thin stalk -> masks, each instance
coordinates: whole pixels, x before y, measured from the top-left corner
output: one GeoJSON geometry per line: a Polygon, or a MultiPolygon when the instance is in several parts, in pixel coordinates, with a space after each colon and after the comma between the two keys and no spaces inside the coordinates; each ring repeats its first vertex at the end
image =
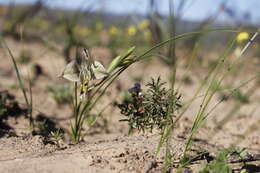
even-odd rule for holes
{"type": "MultiPolygon", "coordinates": [[[[151,48],[147,50],[147,51],[136,58],[138,62],[139,61],[140,61],[144,59],[144,57],[154,50],[172,41],[178,40],[183,38],[192,36],[198,34],[206,33],[217,32],[224,32],[237,33],[242,31],[246,31],[251,33],[251,32],[255,33],[257,31],[255,30],[238,30],[226,28],[221,28],[217,29],[209,29],[201,31],[188,32],[188,33],[181,34],[169,39],[157,44],[151,48]]],[[[259,32],[258,30],[257,32],[259,32]]]]}
{"type": "Polygon", "coordinates": [[[9,55],[10,58],[11,56],[12,63],[14,67],[18,81],[19,85],[19,87],[21,90],[23,94],[25,100],[29,115],[29,119],[30,127],[33,127],[32,109],[32,89],[30,81],[29,82],[29,87],[30,97],[30,101],[28,98],[26,93],[26,89],[25,88],[21,77],[20,74],[19,70],[14,57],[11,51],[5,41],[0,34],[0,40],[2,44],[1,44],[4,49],[6,49],[9,55]]]}
{"type": "Polygon", "coordinates": [[[9,56],[10,56],[15,69],[16,75],[18,80],[19,86],[22,91],[25,101],[28,107],[29,107],[30,103],[29,104],[29,100],[27,96],[26,91],[21,78],[19,70],[14,57],[11,51],[4,40],[1,37],[2,47],[5,48],[8,52],[9,56]]]}
{"type": "MultiPolygon", "coordinates": [[[[226,96],[229,97],[236,91],[236,90],[241,88],[248,84],[249,83],[255,80],[260,77],[260,74],[257,75],[251,78],[245,82],[244,82],[238,86],[232,89],[228,95],[226,96]]],[[[208,117],[221,103],[225,100],[223,99],[222,99],[214,105],[209,111],[203,119],[203,120],[207,118],[208,118],[208,117]]],[[[235,106],[236,108],[239,106],[235,106]]]]}
{"type": "Polygon", "coordinates": [[[32,117],[33,108],[33,104],[32,89],[32,82],[30,80],[30,76],[29,79],[29,83],[28,81],[29,85],[29,92],[30,100],[29,104],[30,102],[28,110],[29,114],[29,120],[30,126],[33,130],[34,129],[33,116],[32,117]]]}
{"type": "MultiPolygon", "coordinates": [[[[188,151],[192,138],[203,121],[207,115],[203,117],[204,114],[206,109],[207,108],[210,101],[214,95],[217,91],[217,89],[214,89],[210,95],[209,93],[210,89],[214,81],[219,73],[219,69],[220,71],[222,64],[220,67],[216,69],[216,71],[215,75],[214,75],[206,93],[201,105],[201,107],[197,115],[196,116],[194,123],[191,130],[191,133],[186,144],[184,151],[184,158],[185,156],[187,151],[188,151]],[[208,95],[209,95],[208,99],[207,97],[208,95]],[[205,99],[207,98],[207,100],[205,99]]],[[[238,63],[239,59],[237,60],[235,60],[228,69],[222,76],[218,82],[217,86],[218,85],[219,86],[224,79],[228,74],[233,67],[238,63]]],[[[241,52],[240,56],[238,57],[241,57],[250,44],[256,37],[259,34],[256,32],[253,37],[252,37],[248,43],[241,52]]],[[[224,59],[222,60],[223,64],[226,58],[228,54],[228,53],[233,46],[233,45],[235,41],[234,39],[231,45],[226,54],[224,54],[224,59]]]]}
{"type": "MultiPolygon", "coordinates": [[[[114,78],[115,75],[116,77],[120,75],[118,75],[117,75],[119,72],[121,73],[120,74],[124,71],[121,72],[119,71],[121,71],[121,69],[119,69],[119,70],[115,72],[107,78],[106,77],[103,81],[94,92],[94,93],[89,96],[87,104],[86,103],[82,109],[81,114],[81,116],[87,112],[86,110],[89,110],[94,106],[90,106],[92,107],[90,108],[89,109],[90,103],[89,101],[94,99],[95,95],[99,94],[98,93],[105,84],[112,78],[114,78]]],[[[96,102],[99,100],[97,99],[96,98],[94,102],[96,102]]],[[[99,98],[101,97],[100,95],[99,98]]],[[[125,67],[124,69],[126,69],[125,67]]]]}
{"type": "MultiPolygon", "coordinates": [[[[235,39],[233,39],[221,58],[220,57],[219,62],[214,71],[215,73],[213,76],[205,95],[202,101],[201,106],[197,114],[192,127],[190,135],[186,143],[184,151],[184,157],[186,157],[186,153],[188,150],[192,141],[192,139],[194,135],[199,127],[200,123],[203,119],[203,116],[212,98],[215,94],[217,90],[215,89],[210,93],[212,87],[211,87],[214,81],[217,77],[220,71],[220,70],[224,63],[226,58],[227,58],[229,53],[232,49],[233,46],[235,42],[235,39]]],[[[219,86],[224,78],[225,77],[227,76],[223,75],[223,77],[219,80],[218,85],[219,86]]]]}
{"type": "Polygon", "coordinates": [[[77,82],[75,82],[74,85],[74,112],[75,120],[75,124],[77,124],[77,123],[78,119],[77,121],[78,117],[78,111],[77,107],[78,109],[77,98],[77,82]]]}
{"type": "MultiPolygon", "coordinates": [[[[114,73],[117,75],[113,76],[113,77],[105,87],[99,95],[98,97],[97,95],[97,97],[93,103],[89,105],[90,106],[85,108],[87,109],[83,110],[82,109],[81,115],[84,116],[82,115],[87,114],[91,109],[92,111],[92,109],[98,101],[104,94],[108,88],[114,81],[126,68],[123,68],[119,70],[118,73],[114,73]]],[[[85,115],[82,121],[81,122],[81,126],[82,124],[87,117],[85,115]]]]}

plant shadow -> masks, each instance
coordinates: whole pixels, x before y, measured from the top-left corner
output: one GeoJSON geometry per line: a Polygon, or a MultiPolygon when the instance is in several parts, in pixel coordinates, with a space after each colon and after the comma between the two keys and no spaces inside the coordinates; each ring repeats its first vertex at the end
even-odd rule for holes
{"type": "Polygon", "coordinates": [[[40,135],[44,137],[45,139],[45,143],[48,143],[50,136],[50,135],[52,132],[56,132],[58,131],[62,134],[66,133],[65,132],[65,130],[56,123],[55,120],[54,120],[50,118],[44,114],[43,113],[39,113],[36,117],[35,119],[35,123],[36,127],[33,132],[32,134],[35,135],[40,135]]]}
{"type": "Polygon", "coordinates": [[[15,99],[15,97],[6,90],[2,90],[4,91],[0,91],[0,137],[3,137],[7,135],[12,136],[17,136],[13,129],[6,121],[10,118],[12,117],[16,119],[19,117],[24,116],[27,118],[26,116],[27,110],[20,107],[18,103],[15,99]]]}
{"type": "Polygon", "coordinates": [[[255,173],[260,172],[260,165],[248,164],[245,165],[241,168],[244,169],[249,173],[255,173]]]}

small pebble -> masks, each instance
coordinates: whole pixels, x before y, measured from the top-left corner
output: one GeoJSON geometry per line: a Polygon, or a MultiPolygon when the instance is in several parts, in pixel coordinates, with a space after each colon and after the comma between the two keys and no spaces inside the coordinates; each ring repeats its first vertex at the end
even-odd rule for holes
{"type": "Polygon", "coordinates": [[[182,172],[185,173],[191,173],[193,172],[189,169],[186,169],[182,172]]]}
{"type": "Polygon", "coordinates": [[[115,170],[115,166],[114,165],[110,165],[110,169],[113,170],[115,170]]]}
{"type": "Polygon", "coordinates": [[[145,163],[144,168],[144,172],[146,173],[150,171],[152,169],[156,167],[156,162],[154,161],[149,161],[145,163]]]}
{"type": "Polygon", "coordinates": [[[133,167],[129,167],[129,171],[132,171],[134,168],[133,167]]]}

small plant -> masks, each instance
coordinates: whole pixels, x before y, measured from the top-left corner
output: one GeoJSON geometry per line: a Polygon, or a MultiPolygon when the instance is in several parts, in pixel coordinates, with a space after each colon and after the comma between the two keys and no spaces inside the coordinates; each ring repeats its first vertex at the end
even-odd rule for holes
{"type": "Polygon", "coordinates": [[[7,110],[6,105],[5,107],[5,103],[1,98],[0,103],[0,118],[2,114],[3,115],[7,110]]]}
{"type": "Polygon", "coordinates": [[[128,97],[126,97],[122,104],[117,105],[121,109],[121,113],[127,117],[127,119],[123,119],[120,121],[127,121],[130,128],[130,132],[135,129],[144,132],[148,130],[152,131],[155,127],[160,130],[163,130],[167,123],[172,120],[175,115],[176,111],[181,107],[180,99],[181,97],[178,93],[174,93],[174,98],[171,97],[171,89],[164,88],[165,82],[161,82],[160,76],[157,80],[153,79],[146,85],[148,88],[146,92],[142,92],[141,85],[138,83],[135,84],[134,87],[129,89],[128,97]],[[169,120],[167,114],[170,112],[172,118],[169,120]],[[168,106],[173,103],[173,106],[168,106]]]}
{"type": "Polygon", "coordinates": [[[18,59],[17,58],[17,62],[21,63],[22,64],[27,64],[32,60],[32,56],[30,51],[28,50],[22,50],[20,53],[20,55],[18,59]]]}
{"type": "Polygon", "coordinates": [[[165,144],[165,152],[164,167],[163,172],[169,172],[175,155],[171,150],[169,146],[171,133],[173,128],[177,111],[182,107],[180,100],[181,95],[174,91],[172,86],[169,90],[165,86],[166,82],[162,82],[160,76],[156,80],[152,78],[150,82],[146,85],[148,89],[144,92],[142,92],[141,86],[138,82],[133,87],[129,89],[123,102],[123,103],[118,105],[121,111],[121,114],[125,115],[127,118],[120,121],[127,121],[130,127],[129,132],[130,134],[135,128],[139,131],[145,132],[147,130],[151,131],[155,128],[159,129],[161,133],[160,141],[159,141],[157,146],[156,155],[158,154],[163,144],[165,144]]]}
{"type": "Polygon", "coordinates": [[[236,147],[233,149],[232,148],[230,152],[233,157],[237,158],[242,160],[243,159],[247,158],[249,155],[249,153],[247,149],[246,148],[242,148],[236,147]]]}
{"type": "Polygon", "coordinates": [[[126,53],[117,57],[112,61],[107,69],[99,62],[94,60],[87,49],[78,49],[76,59],[67,64],[60,76],[74,83],[74,95],[73,100],[74,114],[75,120],[71,127],[72,137],[73,141],[78,142],[83,139],[81,133],[83,129],[83,123],[90,118],[92,119],[90,125],[93,125],[97,118],[99,114],[93,118],[91,112],[94,107],[98,101],[104,94],[106,90],[112,83],[130,64],[134,62],[135,59],[129,59],[129,56],[133,53],[134,47],[129,49],[126,53]],[[77,92],[79,87],[79,93],[77,92]]]}
{"type": "Polygon", "coordinates": [[[49,91],[50,91],[53,98],[58,104],[70,104],[72,101],[73,97],[71,93],[71,89],[70,85],[60,85],[62,86],[49,87],[49,91]]]}
{"type": "Polygon", "coordinates": [[[49,136],[49,141],[52,142],[59,147],[60,147],[60,141],[63,137],[63,135],[61,131],[61,129],[59,129],[55,131],[51,131],[50,135],[49,136]]]}
{"type": "Polygon", "coordinates": [[[37,127],[41,133],[42,134],[44,134],[45,136],[45,134],[48,130],[48,123],[47,125],[46,120],[42,120],[44,121],[37,122],[36,127],[37,125],[37,127]]]}
{"type": "Polygon", "coordinates": [[[241,90],[237,89],[238,90],[235,90],[233,94],[234,98],[241,102],[242,103],[249,103],[249,96],[247,96],[247,95],[242,93],[241,90]]]}
{"type": "Polygon", "coordinates": [[[188,75],[184,75],[181,80],[182,80],[184,84],[189,85],[191,85],[193,83],[192,78],[188,75]]]}
{"type": "Polygon", "coordinates": [[[0,103],[0,116],[4,114],[6,111],[6,109],[2,103],[0,103]]]}
{"type": "Polygon", "coordinates": [[[229,152],[225,151],[221,152],[220,152],[215,159],[211,162],[206,164],[199,172],[200,173],[232,173],[232,170],[228,164],[228,159],[230,155],[229,152]]]}
{"type": "Polygon", "coordinates": [[[6,91],[0,91],[0,120],[2,115],[3,115],[8,111],[7,106],[8,92],[6,91]]]}

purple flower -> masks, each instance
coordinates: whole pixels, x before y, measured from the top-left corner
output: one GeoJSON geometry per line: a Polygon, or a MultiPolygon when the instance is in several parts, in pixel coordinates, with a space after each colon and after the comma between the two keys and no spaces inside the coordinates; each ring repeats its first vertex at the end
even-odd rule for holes
{"type": "Polygon", "coordinates": [[[141,84],[140,83],[136,83],[133,85],[135,86],[127,90],[131,93],[137,93],[141,92],[141,84]]]}

